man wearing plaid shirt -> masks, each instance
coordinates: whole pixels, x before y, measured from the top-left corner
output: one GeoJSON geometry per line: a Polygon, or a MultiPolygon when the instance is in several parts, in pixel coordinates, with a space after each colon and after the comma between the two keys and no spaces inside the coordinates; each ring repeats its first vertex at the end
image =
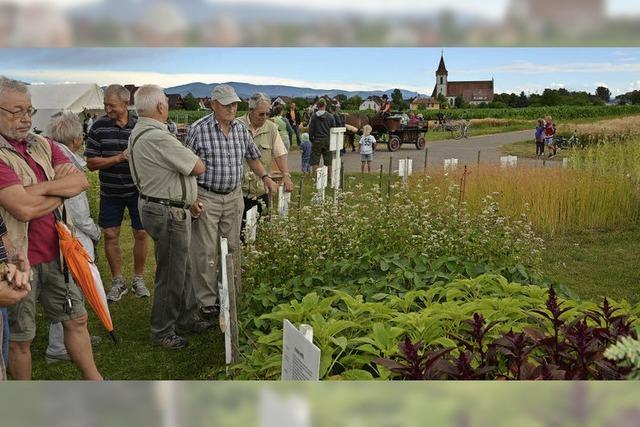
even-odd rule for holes
{"type": "Polygon", "coordinates": [[[219,258],[219,237],[227,237],[230,255],[240,250],[240,223],[243,211],[243,202],[241,186],[243,175],[243,159],[246,159],[251,170],[263,180],[267,192],[276,193],[277,185],[269,176],[260,160],[260,152],[246,126],[236,118],[237,106],[240,100],[230,85],[218,85],[213,89],[211,105],[213,113],[195,122],[190,129],[186,139],[186,146],[202,159],[205,165],[205,173],[197,177],[198,191],[198,198],[192,213],[197,218],[192,225],[192,238],[190,251],[193,289],[200,308],[200,316],[206,320],[213,320],[219,313],[217,285],[219,258]]]}

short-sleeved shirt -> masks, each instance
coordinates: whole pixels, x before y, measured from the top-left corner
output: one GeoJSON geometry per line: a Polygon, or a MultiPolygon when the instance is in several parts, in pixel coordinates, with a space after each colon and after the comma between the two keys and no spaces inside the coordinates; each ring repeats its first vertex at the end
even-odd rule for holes
{"type": "Polygon", "coordinates": [[[225,192],[230,192],[241,184],[243,176],[243,159],[252,160],[259,159],[261,155],[247,127],[236,118],[231,122],[228,137],[224,135],[219,124],[214,115],[210,114],[197,121],[191,126],[186,139],[186,146],[194,152],[205,163],[205,173],[197,177],[197,183],[214,191],[225,192]]]}
{"type": "MultiPolygon", "coordinates": [[[[128,122],[124,127],[119,127],[116,121],[106,116],[104,116],[95,121],[90,130],[86,142],[85,157],[90,158],[99,157],[104,158],[116,156],[123,152],[128,146],[129,137],[136,123],[137,119],[133,114],[129,113],[128,122]]],[[[124,161],[99,171],[100,187],[100,195],[108,197],[127,198],[137,194],[137,189],[132,179],[128,162],[124,161]]]]}
{"type": "Polygon", "coordinates": [[[373,153],[373,146],[376,142],[375,137],[371,136],[373,135],[367,135],[369,136],[365,136],[361,137],[360,144],[360,153],[363,154],[369,154],[373,153]]]}
{"type": "Polygon", "coordinates": [[[7,256],[7,252],[2,239],[1,238],[5,236],[7,232],[6,226],[1,216],[0,217],[0,262],[6,261],[8,257],[7,256]]]}
{"type": "Polygon", "coordinates": [[[129,149],[130,155],[129,162],[134,180],[136,182],[136,172],[139,179],[137,183],[141,193],[147,196],[178,201],[183,201],[181,177],[185,184],[185,204],[190,205],[194,203],[197,196],[197,188],[195,176],[189,176],[199,158],[171,134],[163,123],[146,117],[140,117],[131,135],[130,145],[138,135],[141,135],[133,147],[129,149]]]}
{"type": "MultiPolygon", "coordinates": [[[[59,249],[57,232],[55,228],[55,218],[53,212],[38,218],[34,219],[30,221],[28,231],[28,260],[32,266],[53,261],[59,256],[59,249]]],[[[47,181],[46,175],[44,171],[27,152],[27,140],[19,141],[8,139],[7,140],[16,150],[25,159],[36,176],[39,183],[47,181]]],[[[15,185],[22,185],[22,181],[15,171],[4,162],[0,160],[0,190],[15,185]]],[[[60,164],[69,163],[69,160],[54,142],[48,141],[50,145],[52,154],[52,164],[54,167],[60,164]]]]}

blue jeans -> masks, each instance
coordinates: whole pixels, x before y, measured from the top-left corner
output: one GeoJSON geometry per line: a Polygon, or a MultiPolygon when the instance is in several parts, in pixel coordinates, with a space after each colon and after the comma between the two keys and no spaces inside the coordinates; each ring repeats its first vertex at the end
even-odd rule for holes
{"type": "Polygon", "coordinates": [[[2,344],[1,342],[2,348],[2,353],[4,360],[4,364],[6,367],[8,363],[9,341],[9,325],[7,308],[0,308],[0,312],[3,318],[2,327],[3,325],[2,344]]]}

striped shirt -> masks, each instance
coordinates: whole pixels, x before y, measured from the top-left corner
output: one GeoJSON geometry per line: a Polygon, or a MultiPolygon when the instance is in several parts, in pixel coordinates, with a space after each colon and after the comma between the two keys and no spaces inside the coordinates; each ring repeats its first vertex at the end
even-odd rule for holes
{"type": "Polygon", "coordinates": [[[1,216],[0,217],[0,262],[2,262],[6,261],[8,257],[6,249],[2,240],[1,237],[4,237],[7,233],[7,229],[5,224],[1,216]]]}
{"type": "Polygon", "coordinates": [[[195,122],[189,130],[186,140],[186,146],[202,159],[206,168],[205,173],[197,177],[197,183],[214,191],[223,192],[230,192],[241,184],[243,176],[243,159],[252,160],[259,159],[261,155],[247,127],[239,119],[234,119],[231,124],[228,138],[222,133],[218,122],[212,113],[195,122]]]}
{"type": "MultiPolygon", "coordinates": [[[[129,137],[137,121],[136,117],[129,113],[128,123],[122,128],[117,125],[115,121],[106,116],[101,117],[93,124],[86,141],[85,158],[101,157],[110,157],[118,155],[126,149],[127,149],[129,137]]],[[[100,194],[103,196],[125,198],[135,195],[137,195],[138,191],[132,179],[128,162],[125,161],[99,171],[100,187],[100,194]]]]}

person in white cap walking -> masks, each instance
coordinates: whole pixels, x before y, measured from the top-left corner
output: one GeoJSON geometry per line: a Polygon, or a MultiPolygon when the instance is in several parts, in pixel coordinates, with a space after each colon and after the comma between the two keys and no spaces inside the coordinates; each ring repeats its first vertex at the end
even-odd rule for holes
{"type": "Polygon", "coordinates": [[[195,122],[189,130],[186,140],[186,146],[202,159],[205,165],[205,173],[197,177],[198,193],[197,203],[202,205],[202,210],[192,225],[192,237],[190,251],[192,266],[192,282],[201,317],[205,320],[213,320],[219,313],[217,282],[219,266],[219,237],[226,237],[228,241],[229,253],[233,254],[239,251],[240,243],[240,224],[243,210],[242,185],[244,158],[252,171],[263,181],[267,193],[276,193],[277,185],[266,172],[260,160],[261,154],[245,124],[236,119],[237,107],[240,100],[231,86],[222,84],[213,88],[211,105],[213,113],[195,122]]]}

